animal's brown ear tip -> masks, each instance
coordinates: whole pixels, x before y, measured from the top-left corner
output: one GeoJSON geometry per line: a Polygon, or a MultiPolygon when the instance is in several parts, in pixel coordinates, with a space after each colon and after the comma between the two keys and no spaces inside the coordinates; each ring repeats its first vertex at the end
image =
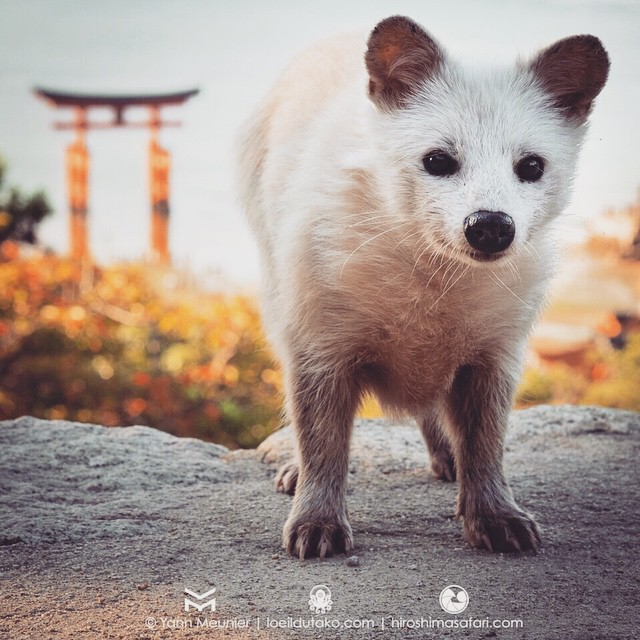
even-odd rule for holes
{"type": "Polygon", "coordinates": [[[608,78],[610,67],[610,59],[608,53],[600,39],[592,35],[584,35],[584,46],[588,49],[595,74],[603,84],[605,83],[608,78]]]}
{"type": "Polygon", "coordinates": [[[596,36],[589,34],[581,34],[583,35],[572,36],[557,44],[566,43],[573,48],[581,50],[585,54],[590,56],[594,62],[598,61],[605,64],[608,68],[609,64],[609,56],[601,40],[596,36]]]}
{"type": "Polygon", "coordinates": [[[394,27],[407,28],[411,29],[415,27],[416,23],[410,18],[406,16],[400,15],[394,15],[381,20],[377,24],[374,29],[374,31],[385,28],[390,27],[394,27]]]}
{"type": "Polygon", "coordinates": [[[370,43],[382,34],[393,32],[395,33],[406,32],[416,33],[423,30],[418,24],[409,17],[401,15],[395,15],[384,19],[378,22],[371,32],[369,39],[370,43]]]}
{"type": "Polygon", "coordinates": [[[591,49],[595,53],[607,53],[600,39],[594,35],[588,34],[584,34],[576,37],[581,39],[583,44],[587,47],[591,49]]]}
{"type": "Polygon", "coordinates": [[[595,36],[586,34],[588,35],[579,36],[583,39],[583,46],[595,57],[599,59],[609,67],[609,56],[603,44],[599,38],[595,36]]]}

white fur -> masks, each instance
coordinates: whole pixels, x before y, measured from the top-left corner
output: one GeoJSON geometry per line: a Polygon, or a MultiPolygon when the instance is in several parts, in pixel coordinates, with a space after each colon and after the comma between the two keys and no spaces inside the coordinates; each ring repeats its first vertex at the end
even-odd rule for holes
{"type": "MultiPolygon", "coordinates": [[[[267,331],[284,368],[289,415],[296,427],[300,448],[300,467],[287,465],[278,477],[278,486],[296,497],[284,533],[285,547],[301,557],[350,549],[353,541],[346,513],[345,483],[351,422],[361,393],[373,390],[388,410],[413,414],[419,421],[439,477],[461,480],[457,514],[464,517],[467,537],[474,546],[512,550],[535,548],[539,537],[534,521],[514,503],[502,472],[502,439],[529,331],[542,304],[553,256],[550,223],[566,206],[590,99],[574,102],[571,114],[555,105],[529,64],[488,72],[467,72],[430,44],[429,36],[405,18],[392,18],[374,31],[370,42],[371,100],[365,60],[365,38],[346,37],[324,42],[304,53],[289,67],[244,131],[240,159],[241,196],[260,247],[263,269],[263,315],[267,331]],[[464,235],[464,219],[478,210],[501,211],[513,218],[516,238],[500,258],[486,263],[475,259],[464,235]],[[461,170],[444,178],[426,173],[422,157],[438,149],[456,157],[461,170]],[[514,169],[518,161],[532,153],[545,159],[545,174],[537,182],[521,182],[514,169]],[[403,66],[404,79],[424,78],[407,95],[385,76],[394,63],[403,66]],[[415,58],[392,58],[400,50],[418,42],[415,58]]],[[[563,60],[576,64],[575,78],[580,79],[582,55],[609,63],[596,38],[566,40],[539,61],[538,72],[552,90],[582,96],[569,82],[565,88],[563,60]]],[[[597,95],[609,67],[601,64],[600,87],[586,76],[597,95]]]]}
{"type": "MultiPolygon", "coordinates": [[[[389,113],[377,110],[367,97],[367,75],[363,60],[365,44],[362,38],[341,38],[314,46],[291,65],[248,127],[241,158],[242,198],[260,243],[264,268],[264,316],[269,335],[286,367],[289,348],[287,331],[292,324],[320,322],[317,305],[330,301],[356,311],[351,332],[340,325],[332,337],[337,352],[371,323],[421,335],[425,352],[433,352],[428,333],[441,340],[442,332],[431,326],[441,318],[451,336],[465,330],[471,319],[479,339],[494,340],[502,329],[521,342],[525,338],[541,302],[552,259],[549,223],[566,206],[577,153],[586,127],[572,126],[549,106],[548,99],[526,67],[471,73],[448,61],[445,74],[425,83],[408,108],[389,113]],[[462,221],[478,209],[499,210],[513,217],[517,234],[506,256],[497,262],[479,263],[467,257],[462,221]],[[427,175],[422,166],[422,156],[431,149],[452,148],[461,162],[461,173],[445,179],[427,175]],[[512,169],[516,159],[534,151],[546,159],[545,175],[538,183],[521,183],[512,169]],[[410,308],[412,317],[398,321],[410,308]],[[340,61],[337,74],[331,64],[340,61]]],[[[451,371],[465,357],[461,354],[449,363],[451,371]]],[[[305,326],[304,331],[320,339],[312,326],[305,326]]]]}

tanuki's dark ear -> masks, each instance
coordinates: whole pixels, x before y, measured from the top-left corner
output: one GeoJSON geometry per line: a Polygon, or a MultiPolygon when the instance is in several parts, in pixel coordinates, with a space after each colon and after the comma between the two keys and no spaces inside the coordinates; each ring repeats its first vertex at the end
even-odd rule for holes
{"type": "Polygon", "coordinates": [[[568,118],[580,124],[587,119],[594,99],[601,91],[607,79],[610,65],[608,55],[599,39],[590,35],[579,35],[562,39],[541,52],[530,65],[530,69],[534,72],[545,91],[551,95],[554,105],[562,110],[568,118]]]}
{"type": "Polygon", "coordinates": [[[381,21],[374,29],[369,38],[365,60],[370,79],[369,92],[371,100],[381,109],[388,110],[402,107],[423,81],[435,73],[444,60],[444,55],[438,45],[417,23],[406,17],[396,16],[381,21]]]}

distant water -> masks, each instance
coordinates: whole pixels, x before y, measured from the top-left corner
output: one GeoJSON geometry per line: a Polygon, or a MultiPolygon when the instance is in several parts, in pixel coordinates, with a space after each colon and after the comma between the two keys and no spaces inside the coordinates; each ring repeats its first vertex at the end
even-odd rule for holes
{"type": "MultiPolygon", "coordinates": [[[[614,60],[610,82],[598,102],[575,188],[574,203],[564,225],[575,232],[581,215],[591,216],[610,205],[620,206],[634,199],[640,178],[640,129],[637,125],[637,106],[640,102],[640,37],[640,8],[637,2],[569,1],[509,2],[505,0],[442,2],[414,1],[346,3],[342,0],[253,2],[213,0],[110,2],[79,0],[3,0],[0,8],[0,153],[10,165],[8,181],[26,189],[45,188],[56,209],[55,217],[43,226],[41,238],[61,252],[67,248],[67,231],[63,155],[72,134],[51,130],[51,121],[68,119],[70,114],[56,113],[30,93],[34,85],[82,91],[165,91],[199,86],[203,92],[184,108],[165,115],[183,120],[183,128],[163,131],[162,142],[172,152],[171,249],[176,262],[200,272],[218,268],[239,282],[254,282],[258,271],[255,248],[234,197],[232,145],[240,125],[291,56],[316,38],[342,31],[371,28],[380,18],[403,12],[425,25],[459,60],[509,63],[518,52],[526,54],[567,34],[590,32],[602,37],[614,60]]],[[[91,247],[99,261],[138,258],[148,251],[149,222],[146,167],[147,132],[133,129],[91,132],[91,247]]]]}

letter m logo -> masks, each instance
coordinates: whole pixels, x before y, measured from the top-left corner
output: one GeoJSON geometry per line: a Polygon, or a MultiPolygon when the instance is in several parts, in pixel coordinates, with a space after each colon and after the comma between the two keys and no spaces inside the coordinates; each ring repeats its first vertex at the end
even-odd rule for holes
{"type": "Polygon", "coordinates": [[[193,600],[188,597],[185,597],[184,604],[184,610],[188,612],[191,608],[195,608],[198,612],[202,612],[206,607],[210,607],[210,611],[216,611],[216,600],[215,598],[202,602],[207,598],[211,596],[216,590],[215,586],[214,588],[202,594],[199,594],[187,588],[184,589],[185,596],[190,596],[193,600]]]}

